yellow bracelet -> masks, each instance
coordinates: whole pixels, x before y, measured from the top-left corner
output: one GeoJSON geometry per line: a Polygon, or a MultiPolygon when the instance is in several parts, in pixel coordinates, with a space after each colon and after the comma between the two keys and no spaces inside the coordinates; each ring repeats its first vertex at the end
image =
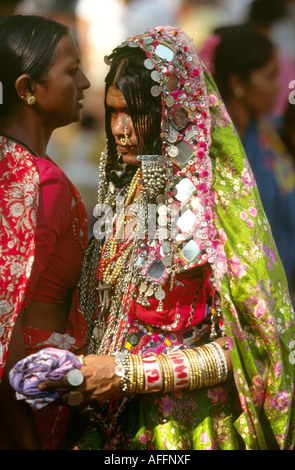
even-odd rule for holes
{"type": "Polygon", "coordinates": [[[130,381],[129,390],[130,394],[134,394],[136,389],[135,374],[135,372],[134,355],[130,354],[129,356],[130,364],[130,381]]]}
{"type": "Polygon", "coordinates": [[[200,386],[202,382],[202,372],[199,360],[194,350],[190,349],[183,349],[182,351],[185,355],[187,358],[189,364],[190,376],[190,381],[189,390],[200,388],[200,386]]]}
{"type": "Polygon", "coordinates": [[[206,372],[206,376],[205,380],[204,385],[205,386],[209,387],[215,385],[218,381],[218,370],[216,361],[214,357],[214,355],[212,355],[212,351],[204,345],[198,348],[197,349],[203,360],[206,372]]]}
{"type": "Polygon", "coordinates": [[[168,393],[172,391],[173,391],[174,385],[174,378],[173,369],[170,361],[167,355],[165,354],[161,354],[157,356],[162,373],[163,380],[163,384],[162,393],[168,393]]]}
{"type": "Polygon", "coordinates": [[[205,373],[203,384],[203,386],[207,387],[212,385],[213,383],[213,373],[212,366],[206,353],[203,347],[198,347],[197,350],[202,360],[205,373]]]}

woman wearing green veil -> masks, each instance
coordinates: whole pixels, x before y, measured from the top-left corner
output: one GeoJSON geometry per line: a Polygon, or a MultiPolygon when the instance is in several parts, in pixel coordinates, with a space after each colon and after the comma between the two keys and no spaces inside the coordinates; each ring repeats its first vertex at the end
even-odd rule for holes
{"type": "Polygon", "coordinates": [[[89,327],[89,339],[82,369],[85,381],[75,390],[84,396],[80,408],[91,402],[89,429],[76,445],[75,449],[150,449],[154,450],[251,449],[292,449],[294,445],[294,362],[293,358],[294,318],[285,276],[260,199],[256,184],[240,140],[211,76],[197,55],[193,42],[179,29],[165,26],[126,40],[107,58],[111,68],[106,78],[106,131],[108,143],[100,162],[100,182],[95,213],[99,220],[94,227],[94,237],[90,242],[80,283],[80,303],[89,327]],[[102,229],[102,208],[118,215],[113,225],[105,218],[106,233],[102,229]],[[144,224],[154,207],[156,224],[144,224]],[[119,195],[126,206],[118,211],[119,195]],[[125,236],[118,236],[120,228],[125,236]]]}

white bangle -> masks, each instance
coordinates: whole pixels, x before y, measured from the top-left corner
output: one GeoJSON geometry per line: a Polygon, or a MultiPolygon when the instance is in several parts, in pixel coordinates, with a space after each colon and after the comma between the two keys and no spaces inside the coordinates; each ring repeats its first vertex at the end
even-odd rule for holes
{"type": "Polygon", "coordinates": [[[214,354],[220,370],[220,376],[219,383],[224,381],[227,379],[228,375],[228,369],[227,362],[225,356],[225,355],[220,344],[214,341],[215,342],[209,343],[208,344],[209,348],[210,347],[214,354]]]}

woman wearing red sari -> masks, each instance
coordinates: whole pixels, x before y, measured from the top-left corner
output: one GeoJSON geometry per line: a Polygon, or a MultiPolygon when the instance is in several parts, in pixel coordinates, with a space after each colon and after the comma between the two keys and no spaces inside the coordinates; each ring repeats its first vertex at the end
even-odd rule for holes
{"type": "Polygon", "coordinates": [[[81,115],[83,92],[91,85],[79,67],[80,59],[76,46],[67,27],[48,19],[32,16],[20,16],[16,15],[0,20],[0,52],[1,64],[0,79],[3,91],[3,102],[0,106],[0,187],[1,207],[0,224],[1,254],[0,325],[0,420],[5,438],[0,438],[0,449],[53,449],[61,447],[65,429],[71,417],[69,409],[64,406],[48,407],[45,415],[38,411],[32,415],[28,405],[16,403],[7,378],[11,366],[21,358],[47,346],[77,351],[83,343],[83,325],[75,312],[75,332],[72,326],[71,308],[73,293],[79,277],[87,236],[87,219],[85,209],[78,193],[66,176],[46,155],[46,147],[54,129],[79,120],[81,115]]]}

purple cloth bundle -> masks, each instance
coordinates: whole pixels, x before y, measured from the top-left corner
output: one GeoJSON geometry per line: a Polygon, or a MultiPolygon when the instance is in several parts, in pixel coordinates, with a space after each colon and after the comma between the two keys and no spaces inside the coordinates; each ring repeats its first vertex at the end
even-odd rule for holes
{"type": "Polygon", "coordinates": [[[45,390],[43,391],[38,388],[39,383],[48,380],[57,380],[61,378],[70,370],[74,368],[79,369],[83,366],[75,355],[69,351],[52,348],[45,348],[32,355],[28,356],[20,361],[13,367],[9,373],[9,380],[12,388],[16,390],[16,398],[19,400],[25,400],[30,406],[36,410],[40,409],[59,398],[61,394],[65,392],[65,388],[59,388],[51,390],[45,390]]]}

